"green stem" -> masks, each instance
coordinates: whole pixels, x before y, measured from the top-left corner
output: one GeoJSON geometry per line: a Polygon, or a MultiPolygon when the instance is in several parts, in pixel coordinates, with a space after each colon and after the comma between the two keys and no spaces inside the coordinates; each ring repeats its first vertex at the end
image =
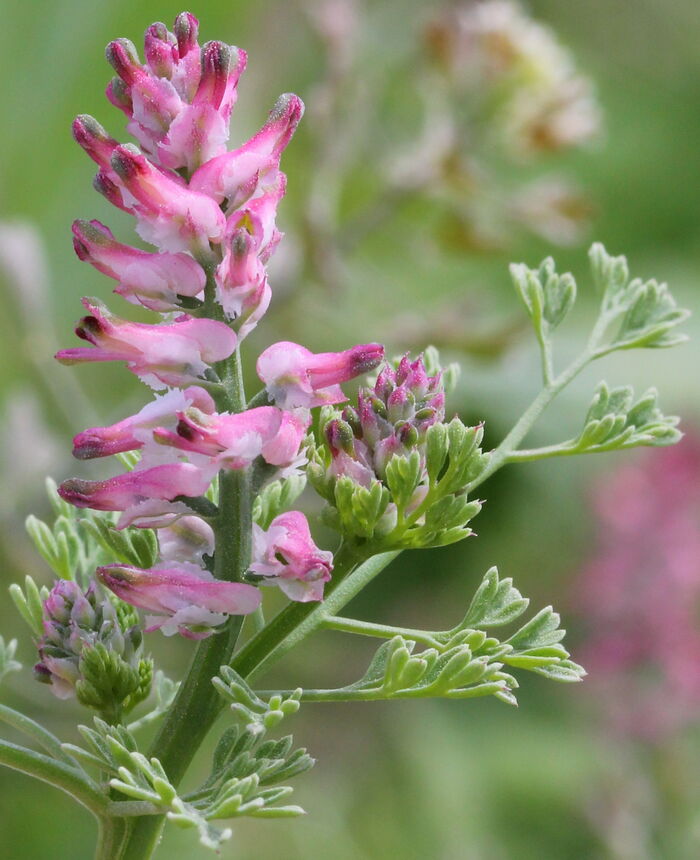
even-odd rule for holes
{"type": "MultiPolygon", "coordinates": [[[[402,690],[389,691],[382,689],[353,689],[349,688],[329,689],[314,689],[304,690],[301,696],[301,701],[308,702],[343,702],[366,701],[383,701],[400,699],[425,698],[460,699],[481,697],[491,695],[499,689],[499,684],[494,682],[486,682],[469,687],[436,691],[431,693],[428,688],[410,688],[402,690]]],[[[288,696],[295,691],[278,690],[258,691],[261,696],[268,697],[274,695],[288,696]]]]}
{"type": "Polygon", "coordinates": [[[124,818],[116,817],[102,818],[98,820],[98,840],[94,856],[94,860],[117,860],[120,856],[119,851],[127,830],[127,823],[124,818]]]}
{"type": "Polygon", "coordinates": [[[0,705],[0,720],[20,731],[43,747],[50,756],[77,770],[82,770],[73,758],[62,748],[60,740],[41,725],[25,715],[5,705],[0,705]]]}
{"type": "Polygon", "coordinates": [[[340,610],[392,561],[400,554],[401,550],[380,553],[367,558],[360,549],[351,544],[344,544],[336,554],[333,580],[327,587],[323,603],[291,603],[274,618],[261,633],[252,638],[235,657],[231,664],[238,673],[249,681],[260,674],[309,635],[317,630],[328,617],[340,610]]]}
{"type": "MultiPolygon", "coordinates": [[[[220,666],[230,661],[242,627],[243,616],[232,616],[222,631],[202,641],[197,648],[188,671],[149,751],[149,755],[159,759],[173,785],[178,785],[203,741],[223,708],[223,703],[210,680],[218,673],[220,666]]],[[[252,498],[250,469],[220,472],[218,516],[211,522],[215,530],[216,545],[214,574],[217,579],[240,582],[250,563],[252,532],[252,498]]],[[[164,822],[164,815],[142,816],[129,826],[119,856],[129,860],[139,860],[151,857],[157,846],[164,822]]],[[[237,350],[230,358],[216,367],[222,382],[222,390],[217,400],[217,407],[223,411],[239,412],[245,409],[245,394],[243,389],[240,357],[237,350]]]]}
{"type": "Polygon", "coordinates": [[[544,387],[498,447],[492,451],[486,468],[467,486],[467,492],[471,492],[505,464],[543,412],[561,390],[569,384],[595,356],[590,346],[549,385],[544,387]]]}
{"type": "Polygon", "coordinates": [[[91,779],[75,767],[54,759],[32,750],[5,741],[0,739],[0,764],[34,777],[66,792],[99,818],[105,816],[108,798],[91,779]]]}
{"type": "Polygon", "coordinates": [[[397,627],[359,620],[335,616],[327,616],[322,621],[320,625],[324,628],[348,633],[380,638],[390,639],[397,635],[424,644],[429,647],[440,648],[442,643],[435,639],[431,632],[407,628],[397,627]]]}

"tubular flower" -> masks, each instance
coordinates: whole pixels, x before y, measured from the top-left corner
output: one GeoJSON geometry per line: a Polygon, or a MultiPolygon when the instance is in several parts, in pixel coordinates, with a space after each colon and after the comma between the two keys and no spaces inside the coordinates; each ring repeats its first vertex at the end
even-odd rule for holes
{"type": "Polygon", "coordinates": [[[209,415],[193,407],[179,414],[176,430],[157,428],[154,432],[154,439],[162,444],[169,445],[189,453],[206,455],[221,468],[232,469],[244,469],[260,455],[269,464],[282,467],[291,465],[297,457],[301,443],[309,423],[308,414],[286,412],[274,407],[269,406],[253,408],[241,413],[209,415]]]}
{"type": "Polygon", "coordinates": [[[97,568],[97,578],[121,599],[134,606],[155,614],[146,616],[147,632],[159,629],[168,637],[177,633],[191,639],[203,639],[215,632],[214,628],[224,623],[229,615],[245,615],[254,611],[260,604],[261,596],[258,589],[250,585],[215,580],[211,574],[194,565],[185,563],[175,564],[169,563],[145,570],[117,564],[97,568]]]}
{"type": "Polygon", "coordinates": [[[105,308],[92,300],[84,299],[83,304],[90,314],[81,319],[75,330],[76,335],[90,343],[96,348],[77,348],[62,350],[55,357],[64,364],[98,361],[125,360],[129,369],[154,389],[161,389],[167,386],[182,386],[195,381],[204,374],[209,364],[225,359],[235,350],[236,336],[225,324],[210,319],[195,319],[183,314],[170,324],[153,325],[129,322],[113,315],[105,308]]]}
{"type": "Polygon", "coordinates": [[[347,400],[339,384],[376,368],[384,357],[384,347],[375,343],[356,346],[342,352],[314,354],[302,346],[289,342],[279,342],[266,349],[258,358],[257,373],[266,386],[269,395],[281,408],[310,407],[341,402],[347,400]]]}
{"type": "Polygon", "coordinates": [[[210,196],[220,204],[226,202],[229,208],[235,207],[252,196],[260,186],[266,187],[275,184],[282,152],[288,144],[303,114],[303,102],[294,94],[284,94],[278,99],[269,116],[268,121],[256,135],[240,147],[210,160],[195,172],[190,183],[192,188],[210,196]]]}
{"type": "Polygon", "coordinates": [[[196,407],[200,412],[212,414],[215,410],[214,401],[205,390],[196,386],[192,386],[183,390],[173,390],[156,398],[137,413],[110,426],[91,428],[76,435],[73,441],[73,455],[78,459],[90,459],[143,448],[152,438],[152,430],[171,420],[173,428],[177,421],[177,413],[190,407],[196,407]]]}
{"type": "Polygon", "coordinates": [[[411,361],[405,355],[395,369],[387,365],[380,371],[373,389],[363,388],[359,392],[357,409],[348,405],[340,416],[332,419],[325,425],[325,438],[332,457],[331,471],[336,476],[347,475],[358,483],[368,487],[375,478],[383,479],[387,462],[394,455],[405,455],[416,449],[424,460],[423,445],[428,428],[433,424],[443,421],[445,397],[440,374],[428,377],[422,358],[411,361]]]}
{"type": "Polygon", "coordinates": [[[215,539],[213,530],[210,525],[198,517],[192,516],[183,516],[172,524],[159,530],[158,539],[161,559],[165,562],[190,562],[201,566],[205,555],[213,556],[215,548],[215,539]]]}
{"type": "Polygon", "coordinates": [[[223,239],[226,227],[226,221],[219,207],[211,197],[192,190],[175,174],[169,175],[155,167],[133,144],[119,145],[112,154],[110,165],[121,181],[123,200],[137,218],[137,231],[144,240],[166,251],[207,251],[210,242],[217,243],[223,239]]]}
{"type": "MultiPolygon", "coordinates": [[[[80,687],[83,675],[81,661],[87,652],[99,644],[118,657],[130,667],[137,668],[141,651],[142,636],[137,626],[122,626],[115,608],[107,598],[96,591],[94,583],[84,592],[76,582],[69,580],[57,580],[43,604],[43,623],[44,633],[37,645],[40,659],[33,669],[37,680],[51,685],[52,692],[61,699],[72,697],[80,687]]],[[[136,674],[134,690],[139,681],[136,674]]]]}
{"type": "Polygon", "coordinates": [[[98,221],[77,220],[73,223],[74,245],[76,253],[81,260],[91,263],[96,269],[119,282],[115,292],[133,304],[140,304],[152,310],[164,312],[178,309],[182,297],[193,298],[202,294],[206,280],[205,272],[193,258],[184,253],[151,253],[134,248],[116,241],[111,231],[98,221]]]}
{"type": "Polygon", "coordinates": [[[160,525],[167,525],[180,516],[193,513],[182,501],[171,504],[178,496],[197,497],[205,493],[215,473],[215,469],[204,469],[188,463],[171,463],[126,473],[109,479],[98,481],[71,479],[65,481],[57,488],[61,498],[79,508],[90,508],[94,510],[124,512],[116,528],[123,528],[130,524],[154,528],[160,525]]]}
{"type": "Polygon", "coordinates": [[[250,567],[251,572],[269,580],[262,579],[261,584],[277,585],[290,599],[301,602],[319,601],[323,599],[324,584],[331,578],[333,556],[331,552],[320,550],[312,540],[306,517],[300,512],[292,511],[276,517],[266,531],[255,524],[253,534],[253,562],[250,567]]]}

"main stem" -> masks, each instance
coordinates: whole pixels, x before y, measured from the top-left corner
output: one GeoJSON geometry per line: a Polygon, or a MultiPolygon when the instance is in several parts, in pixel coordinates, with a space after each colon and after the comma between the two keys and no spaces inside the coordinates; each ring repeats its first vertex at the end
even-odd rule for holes
{"type": "MultiPolygon", "coordinates": [[[[197,648],[185,678],[148,753],[159,759],[173,784],[178,785],[224,705],[210,680],[218,673],[220,666],[230,661],[242,626],[243,616],[232,616],[221,632],[202,641],[197,648]]],[[[252,495],[250,471],[246,470],[224,471],[220,474],[218,515],[214,523],[216,546],[214,576],[227,581],[240,581],[250,565],[252,530],[252,495]]],[[[120,852],[113,857],[128,860],[138,860],[151,857],[158,843],[165,816],[143,816],[130,826],[120,852]]],[[[245,407],[245,394],[243,390],[240,360],[237,352],[217,368],[224,387],[217,406],[222,411],[241,412],[245,407]]]]}

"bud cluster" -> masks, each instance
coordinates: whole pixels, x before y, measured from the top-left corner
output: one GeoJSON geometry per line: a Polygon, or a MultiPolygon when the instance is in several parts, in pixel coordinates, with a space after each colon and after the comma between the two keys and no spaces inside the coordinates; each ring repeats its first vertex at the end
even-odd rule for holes
{"type": "Polygon", "coordinates": [[[314,487],[330,504],[325,516],[329,524],[346,534],[376,542],[382,548],[436,546],[459,540],[471,534],[465,525],[480,509],[480,502],[467,500],[466,486],[483,468],[485,460],[479,447],[482,436],[482,426],[466,427],[456,418],[445,424],[444,371],[428,372],[423,356],[413,361],[404,355],[394,366],[387,364],[380,371],[373,387],[360,389],[356,407],[322,411],[318,437],[311,445],[311,455],[307,473],[314,487]]]}
{"type": "Polygon", "coordinates": [[[127,606],[116,607],[101,589],[93,583],[85,590],[72,580],[58,580],[43,604],[43,635],[37,643],[40,659],[33,669],[36,679],[50,685],[53,693],[63,699],[75,695],[80,702],[108,716],[130,710],[150,692],[153,666],[151,660],[142,658],[142,637],[136,614],[127,606]]]}
{"type": "Polygon", "coordinates": [[[346,475],[363,486],[369,486],[374,479],[385,480],[387,462],[395,455],[407,457],[414,450],[419,452],[423,467],[425,463],[425,442],[428,429],[432,424],[443,422],[445,414],[445,396],[440,373],[429,377],[421,357],[412,362],[404,355],[395,369],[386,364],[381,370],[373,387],[360,389],[357,408],[350,406],[344,408],[339,418],[333,418],[325,424],[324,433],[332,457],[331,472],[335,477],[346,475]]]}

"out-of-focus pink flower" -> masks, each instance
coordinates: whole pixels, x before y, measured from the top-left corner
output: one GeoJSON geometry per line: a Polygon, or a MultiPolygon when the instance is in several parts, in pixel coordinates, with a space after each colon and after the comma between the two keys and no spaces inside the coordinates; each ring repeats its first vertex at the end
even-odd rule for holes
{"type": "Polygon", "coordinates": [[[577,579],[573,604],[580,612],[582,622],[588,629],[587,643],[581,654],[592,690],[597,689],[610,728],[648,740],[659,740],[696,718],[700,700],[700,627],[697,614],[700,598],[700,436],[688,435],[677,445],[638,457],[635,463],[624,466],[597,483],[593,504],[600,520],[598,550],[577,579]]]}
{"type": "Polygon", "coordinates": [[[376,368],[384,357],[384,348],[379,344],[369,344],[359,345],[338,353],[325,353],[315,354],[304,347],[290,342],[279,342],[267,348],[258,358],[257,371],[259,378],[265,383],[269,395],[281,408],[310,407],[341,402],[347,399],[338,384],[376,368]]]}
{"type": "Polygon", "coordinates": [[[134,523],[139,514],[148,518],[148,523],[138,523],[144,527],[157,527],[154,523],[166,525],[176,516],[193,513],[183,503],[177,503],[180,507],[175,508],[167,503],[173,502],[178,496],[197,497],[205,493],[214,476],[215,469],[204,469],[188,463],[171,463],[133,471],[100,481],[77,479],[66,480],[58,488],[59,495],[66,501],[79,508],[107,511],[123,511],[127,518],[118,522],[118,529],[134,523]]]}
{"type": "Polygon", "coordinates": [[[274,184],[282,152],[289,142],[303,114],[304,105],[295,94],[283,94],[277,101],[270,114],[267,122],[257,134],[241,147],[213,158],[196,171],[190,181],[190,188],[208,195],[220,204],[227,200],[229,208],[235,208],[251,196],[260,185],[274,184]]]}
{"type": "Polygon", "coordinates": [[[287,412],[275,407],[267,406],[253,408],[240,413],[207,414],[192,408],[178,414],[179,420],[175,431],[158,427],[154,432],[154,439],[163,444],[172,446],[184,451],[209,456],[220,468],[240,469],[248,466],[260,455],[270,464],[283,467],[293,463],[298,454],[300,445],[309,423],[309,414],[287,412]]]}
{"type": "Polygon", "coordinates": [[[251,572],[271,580],[267,583],[263,580],[261,584],[275,584],[292,600],[302,602],[319,601],[323,599],[324,585],[331,577],[333,554],[318,548],[312,540],[306,516],[293,510],[275,518],[267,531],[254,524],[253,537],[253,562],[250,567],[251,572]]]}
{"type": "Polygon", "coordinates": [[[73,223],[74,248],[79,258],[92,264],[96,269],[119,282],[115,292],[134,304],[141,304],[154,311],[165,312],[179,308],[179,296],[196,297],[202,293],[206,280],[206,274],[200,265],[186,253],[149,253],[121,243],[115,240],[111,231],[98,221],[77,220],[73,223]]]}
{"type": "Polygon", "coordinates": [[[215,404],[209,393],[196,385],[182,390],[173,390],[156,398],[137,413],[110,426],[91,428],[84,431],[75,436],[73,442],[73,455],[79,459],[90,459],[143,448],[151,439],[153,429],[164,426],[170,419],[173,427],[177,424],[177,413],[194,406],[201,412],[210,414],[215,411],[215,404]]]}
{"type": "Polygon", "coordinates": [[[81,319],[75,331],[78,336],[92,344],[94,348],[78,348],[62,350],[55,357],[64,364],[98,361],[125,361],[129,369],[155,390],[169,386],[182,386],[194,382],[203,375],[209,364],[225,359],[232,354],[236,345],[236,335],[223,323],[208,319],[195,319],[183,314],[172,323],[156,325],[129,322],[113,315],[105,308],[93,300],[84,299],[83,303],[90,314],[81,319]]]}
{"type": "Polygon", "coordinates": [[[223,239],[226,227],[226,220],[220,208],[210,196],[191,189],[176,173],[169,174],[157,168],[133,145],[125,144],[115,148],[111,157],[111,166],[122,184],[122,198],[137,218],[137,231],[142,238],[162,250],[172,252],[209,250],[209,242],[218,243],[223,239]]]}
{"type": "Polygon", "coordinates": [[[259,590],[251,585],[215,580],[211,574],[194,565],[185,563],[177,564],[169,563],[146,570],[117,564],[97,568],[96,574],[99,580],[125,602],[156,614],[146,616],[147,632],[159,629],[168,637],[177,633],[191,639],[203,639],[215,632],[214,628],[224,623],[229,615],[246,615],[256,610],[260,603],[261,597],[259,590]]]}

